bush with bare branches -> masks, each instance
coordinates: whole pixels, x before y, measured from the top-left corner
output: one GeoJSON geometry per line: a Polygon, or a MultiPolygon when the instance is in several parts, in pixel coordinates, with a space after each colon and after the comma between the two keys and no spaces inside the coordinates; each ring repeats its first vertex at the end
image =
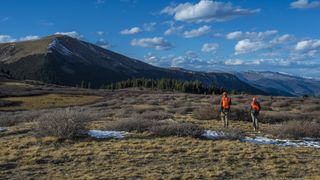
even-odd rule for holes
{"type": "Polygon", "coordinates": [[[87,132],[87,131],[85,126],[87,122],[91,120],[91,119],[90,115],[80,111],[68,108],[66,109],[53,111],[47,113],[40,116],[37,120],[38,121],[34,129],[35,134],[39,136],[52,136],[57,137],[63,139],[68,139],[77,137],[87,132]]]}

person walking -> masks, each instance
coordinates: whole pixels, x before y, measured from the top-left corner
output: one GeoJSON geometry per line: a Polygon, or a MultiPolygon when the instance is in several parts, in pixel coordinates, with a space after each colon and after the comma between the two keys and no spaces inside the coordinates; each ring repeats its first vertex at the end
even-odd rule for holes
{"type": "Polygon", "coordinates": [[[254,131],[259,130],[258,118],[257,118],[259,114],[261,107],[259,102],[258,102],[256,97],[255,96],[252,100],[250,111],[251,116],[253,124],[253,127],[254,131]]]}
{"type": "Polygon", "coordinates": [[[231,102],[231,98],[229,98],[227,93],[225,92],[223,92],[221,100],[221,106],[220,110],[221,114],[219,115],[221,115],[221,119],[224,125],[224,127],[228,127],[229,125],[229,120],[228,116],[230,112],[231,102]]]}

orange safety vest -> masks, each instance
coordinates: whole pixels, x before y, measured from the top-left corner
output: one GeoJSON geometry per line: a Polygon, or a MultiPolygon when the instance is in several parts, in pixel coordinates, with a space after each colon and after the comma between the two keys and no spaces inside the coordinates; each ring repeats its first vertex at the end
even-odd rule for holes
{"type": "Polygon", "coordinates": [[[259,107],[258,103],[252,102],[251,105],[251,107],[257,111],[260,111],[260,105],[259,107]]]}
{"type": "Polygon", "coordinates": [[[231,99],[227,97],[222,97],[221,102],[223,108],[225,109],[229,109],[230,107],[230,105],[231,99]]]}

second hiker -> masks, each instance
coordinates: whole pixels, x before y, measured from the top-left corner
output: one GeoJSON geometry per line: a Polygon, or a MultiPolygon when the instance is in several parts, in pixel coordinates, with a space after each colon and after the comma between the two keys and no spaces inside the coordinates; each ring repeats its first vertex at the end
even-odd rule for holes
{"type": "Polygon", "coordinates": [[[229,121],[228,116],[230,112],[231,102],[231,98],[229,98],[226,92],[224,92],[221,99],[221,106],[220,110],[221,114],[221,120],[223,121],[224,125],[224,127],[228,127],[229,123],[229,121]]]}
{"type": "Polygon", "coordinates": [[[251,104],[250,112],[253,124],[253,127],[254,131],[258,130],[259,128],[258,120],[257,118],[259,114],[261,107],[259,103],[256,98],[257,97],[254,97],[251,104]]]}

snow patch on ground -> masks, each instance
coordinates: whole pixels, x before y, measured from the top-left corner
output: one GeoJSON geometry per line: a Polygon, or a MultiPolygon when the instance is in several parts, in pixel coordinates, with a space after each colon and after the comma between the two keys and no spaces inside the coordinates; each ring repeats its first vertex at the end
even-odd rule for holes
{"type": "MultiPolygon", "coordinates": [[[[240,140],[243,142],[247,142],[259,144],[265,144],[287,147],[305,147],[320,148],[320,139],[309,138],[305,138],[301,140],[297,140],[273,139],[265,137],[258,136],[253,138],[251,137],[244,137],[240,140]]],[[[210,130],[206,130],[202,136],[208,139],[213,140],[228,138],[227,137],[226,133],[214,131],[210,130]]]]}
{"type": "Polygon", "coordinates": [[[104,139],[113,138],[120,139],[125,137],[127,133],[128,132],[120,131],[108,131],[94,130],[90,130],[88,133],[89,136],[100,139],[104,139]]]}
{"type": "Polygon", "coordinates": [[[205,130],[205,132],[201,135],[204,137],[208,139],[211,139],[212,140],[225,138],[226,136],[223,132],[219,132],[210,130],[205,130]]]}
{"type": "Polygon", "coordinates": [[[0,132],[6,131],[7,129],[3,127],[0,127],[0,132]]]}
{"type": "Polygon", "coordinates": [[[290,140],[274,139],[263,137],[257,137],[253,138],[249,137],[246,137],[242,139],[242,141],[255,143],[258,144],[269,144],[278,146],[291,147],[305,147],[320,148],[320,141],[319,139],[305,138],[302,140],[290,140]]]}

